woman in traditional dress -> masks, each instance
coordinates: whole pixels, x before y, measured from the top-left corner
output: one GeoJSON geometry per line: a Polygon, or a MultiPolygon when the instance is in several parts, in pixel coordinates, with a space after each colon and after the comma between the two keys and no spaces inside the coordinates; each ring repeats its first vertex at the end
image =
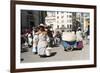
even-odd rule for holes
{"type": "Polygon", "coordinates": [[[44,26],[40,26],[39,29],[39,33],[38,31],[39,36],[38,47],[38,53],[40,57],[48,56],[46,54],[46,50],[48,45],[47,38],[48,38],[47,33],[44,28],[44,26]]]}

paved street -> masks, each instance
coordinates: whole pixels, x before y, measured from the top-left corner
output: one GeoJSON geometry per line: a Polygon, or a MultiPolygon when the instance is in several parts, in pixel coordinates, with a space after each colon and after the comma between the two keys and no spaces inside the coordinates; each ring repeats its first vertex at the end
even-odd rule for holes
{"type": "Polygon", "coordinates": [[[39,62],[44,62],[57,61],[62,61],[75,60],[84,60],[89,59],[89,44],[86,44],[85,40],[83,43],[84,43],[84,48],[82,50],[78,50],[68,51],[69,52],[65,51],[64,50],[62,45],[61,45],[58,47],[54,47],[52,50],[53,55],[51,57],[41,58],[36,54],[36,55],[33,54],[31,50],[32,50],[32,48],[28,48],[28,52],[21,53],[21,58],[25,59],[24,60],[20,62],[25,63],[39,62]]]}

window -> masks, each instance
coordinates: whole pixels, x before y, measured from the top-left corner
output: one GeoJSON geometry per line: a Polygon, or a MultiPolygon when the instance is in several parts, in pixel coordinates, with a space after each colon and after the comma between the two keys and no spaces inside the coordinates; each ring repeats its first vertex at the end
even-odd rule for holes
{"type": "Polygon", "coordinates": [[[70,30],[72,27],[70,23],[70,25],[70,30]]]}
{"type": "Polygon", "coordinates": [[[63,28],[66,26],[62,25],[62,29],[63,28]]]}
{"type": "Polygon", "coordinates": [[[61,16],[62,19],[64,16],[61,16]]]}
{"type": "Polygon", "coordinates": [[[57,28],[59,28],[59,25],[57,25],[57,28]]]}
{"type": "Polygon", "coordinates": [[[67,23],[67,27],[69,30],[69,25],[67,23]]]}
{"type": "Polygon", "coordinates": [[[72,15],[69,15],[69,18],[72,18],[72,15]]]}
{"type": "Polygon", "coordinates": [[[59,19],[59,16],[57,16],[57,19],[59,19]]]}
{"type": "Polygon", "coordinates": [[[58,10],[57,13],[58,14],[59,14],[58,10]]]}

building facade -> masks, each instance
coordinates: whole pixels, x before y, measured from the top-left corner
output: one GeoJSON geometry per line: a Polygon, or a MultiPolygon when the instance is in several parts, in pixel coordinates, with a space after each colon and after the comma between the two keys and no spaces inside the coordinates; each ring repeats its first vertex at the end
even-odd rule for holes
{"type": "Polygon", "coordinates": [[[48,11],[47,14],[46,18],[45,19],[45,23],[48,25],[52,26],[55,31],[57,28],[63,29],[67,29],[65,30],[69,29],[68,30],[72,28],[72,13],[70,12],[63,12],[55,11],[57,12],[52,11],[48,11]]]}
{"type": "Polygon", "coordinates": [[[84,24],[83,28],[85,31],[88,27],[89,25],[90,27],[90,14],[89,13],[85,13],[84,16],[84,24]]]}
{"type": "Polygon", "coordinates": [[[68,31],[70,31],[74,29],[76,32],[78,28],[79,26],[83,31],[85,29],[87,25],[88,25],[90,24],[86,22],[90,22],[88,21],[90,20],[89,13],[75,12],[69,12],[55,11],[47,11],[47,16],[45,18],[45,23],[50,26],[52,26],[55,31],[57,28],[64,29],[68,31]]]}

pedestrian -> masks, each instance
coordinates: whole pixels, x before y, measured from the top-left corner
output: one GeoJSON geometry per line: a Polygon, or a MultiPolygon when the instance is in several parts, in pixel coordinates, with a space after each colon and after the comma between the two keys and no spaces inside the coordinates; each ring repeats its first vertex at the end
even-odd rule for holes
{"type": "Polygon", "coordinates": [[[81,28],[78,28],[77,32],[76,30],[77,41],[82,41],[83,40],[82,35],[82,33],[81,28]]]}
{"type": "Polygon", "coordinates": [[[22,32],[21,37],[21,52],[25,52],[29,50],[26,49],[28,48],[28,44],[25,38],[25,36],[22,32]]]}
{"type": "Polygon", "coordinates": [[[75,32],[71,31],[73,32],[63,32],[62,37],[62,43],[64,47],[64,51],[73,50],[74,47],[76,47],[76,37],[75,32]]]}
{"type": "Polygon", "coordinates": [[[89,40],[90,30],[90,25],[88,25],[87,36],[88,41],[89,40]]]}
{"type": "Polygon", "coordinates": [[[82,49],[83,47],[83,41],[81,28],[78,28],[77,33],[76,31],[77,41],[77,47],[78,49],[82,49]]]}
{"type": "Polygon", "coordinates": [[[45,27],[45,32],[46,30],[49,41],[48,39],[48,45],[49,47],[53,47],[53,42],[54,38],[53,40],[53,34],[52,30],[49,29],[51,28],[45,27]]]}
{"type": "Polygon", "coordinates": [[[28,43],[29,47],[32,47],[32,34],[30,33],[28,33],[28,43]]]}
{"type": "MultiPolygon", "coordinates": [[[[47,48],[48,44],[47,39],[48,38],[47,33],[45,30],[44,26],[39,26],[39,33],[38,31],[39,36],[38,47],[38,55],[41,57],[47,57],[48,56],[47,52],[47,48]]],[[[50,54],[49,53],[49,55],[50,55],[50,54]]]]}
{"type": "Polygon", "coordinates": [[[33,41],[33,45],[32,52],[35,54],[37,54],[37,50],[38,40],[38,27],[34,29],[34,34],[33,41]]]}
{"type": "Polygon", "coordinates": [[[55,45],[59,46],[58,45],[60,44],[61,40],[61,33],[58,31],[57,30],[54,36],[55,45]]]}

